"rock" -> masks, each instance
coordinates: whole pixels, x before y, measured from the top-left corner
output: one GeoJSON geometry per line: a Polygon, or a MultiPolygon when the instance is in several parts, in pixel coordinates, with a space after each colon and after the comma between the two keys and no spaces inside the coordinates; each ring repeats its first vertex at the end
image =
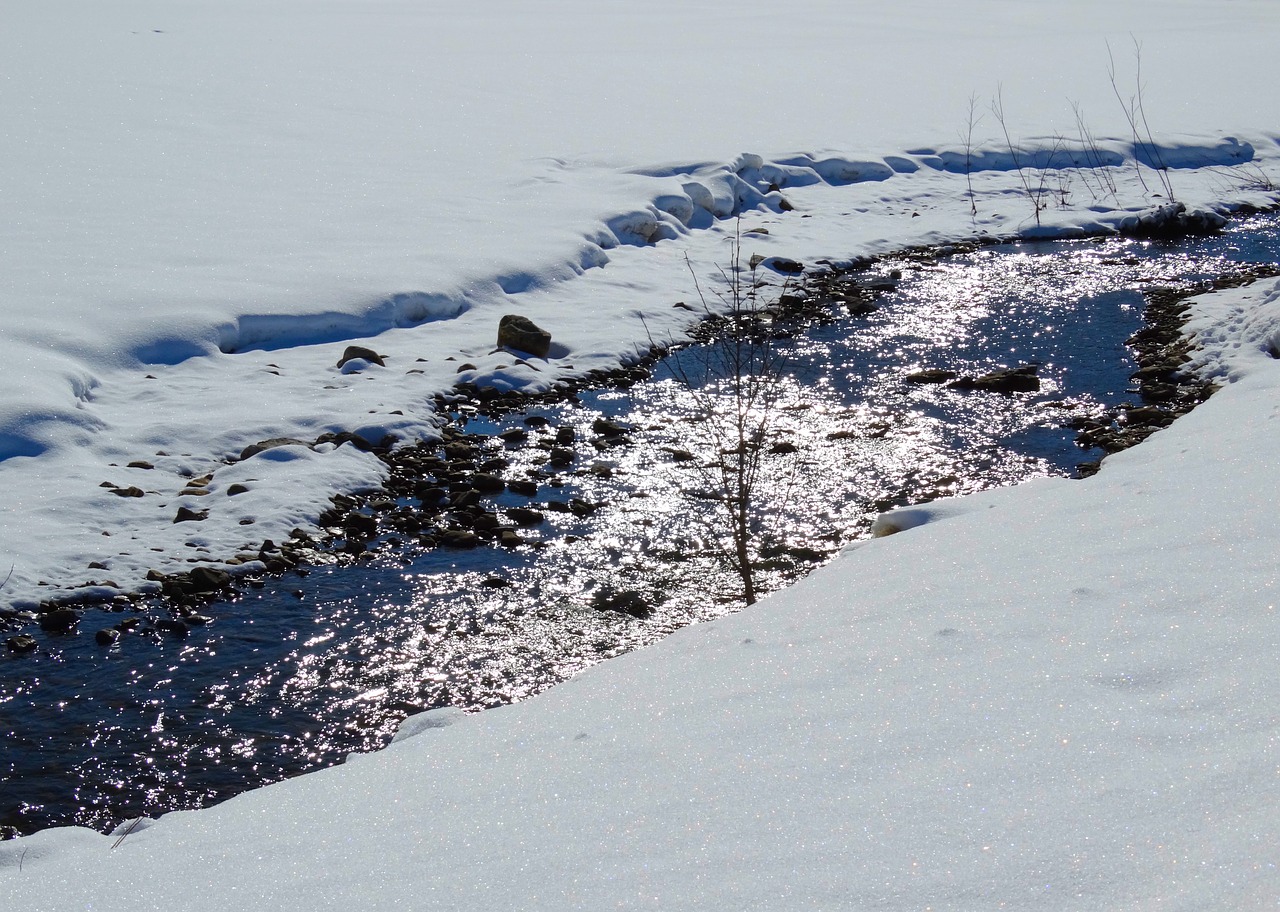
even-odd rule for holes
{"type": "Polygon", "coordinates": [[[375,517],[366,514],[352,513],[347,516],[342,524],[346,538],[351,540],[366,541],[374,537],[377,533],[377,522],[375,517]]]}
{"type": "Polygon", "coordinates": [[[18,635],[7,638],[6,642],[7,648],[12,652],[21,654],[33,651],[37,648],[38,644],[34,637],[27,635],[18,635]]]}
{"type": "Polygon", "coordinates": [[[202,521],[208,518],[209,512],[206,510],[196,511],[186,507],[179,507],[176,515],[172,523],[176,523],[192,521],[202,521]]]}
{"type": "Polygon", "coordinates": [[[115,487],[111,488],[111,493],[121,497],[134,497],[139,498],[144,496],[145,492],[141,489],[135,486],[130,486],[123,488],[115,487]]]}
{"type": "Polygon", "coordinates": [[[1227,223],[1226,217],[1215,211],[1202,209],[1188,212],[1184,204],[1177,202],[1172,202],[1147,211],[1123,218],[1117,226],[1121,234],[1134,237],[1164,239],[1180,239],[1189,235],[1211,234],[1221,230],[1227,223]]]}
{"type": "Polygon", "coordinates": [[[507,482],[507,488],[510,492],[527,497],[533,497],[537,495],[538,491],[538,486],[536,482],[528,480],[516,479],[507,482]]]}
{"type": "Polygon", "coordinates": [[[1133,426],[1166,427],[1173,422],[1177,416],[1171,412],[1153,405],[1145,405],[1128,409],[1125,413],[1126,424],[1133,426]]]}
{"type": "Polygon", "coordinates": [[[348,345],[336,366],[341,369],[347,362],[354,360],[363,360],[379,366],[386,367],[384,358],[372,349],[363,346],[353,345],[348,345]]]}
{"type": "Polygon", "coordinates": [[[1171,359],[1166,359],[1149,364],[1130,374],[1130,378],[1140,383],[1157,382],[1170,382],[1179,372],[1181,364],[1171,359]]]}
{"type": "Polygon", "coordinates": [[[200,566],[189,571],[187,589],[193,593],[204,593],[217,591],[229,588],[232,582],[232,577],[227,571],[217,568],[200,566]]]}
{"type": "Polygon", "coordinates": [[[863,294],[852,293],[846,295],[843,300],[847,313],[853,317],[867,316],[879,309],[875,301],[863,294]]]}
{"type": "Polygon", "coordinates": [[[529,319],[519,315],[509,314],[502,317],[499,323],[497,342],[499,347],[515,349],[540,358],[548,357],[550,350],[551,334],[539,327],[529,319]]]}
{"type": "Polygon", "coordinates": [[[307,442],[294,438],[284,437],[270,438],[245,447],[239,455],[239,460],[243,461],[264,451],[278,447],[294,445],[303,446],[310,446],[307,442]]]}
{"type": "Polygon", "coordinates": [[[180,637],[186,636],[189,632],[189,628],[188,624],[180,620],[169,618],[162,618],[155,621],[155,628],[161,631],[171,633],[180,637]]]}
{"type": "Polygon", "coordinates": [[[443,447],[443,451],[445,458],[452,462],[465,461],[469,461],[474,459],[476,455],[476,450],[473,445],[464,441],[455,441],[447,444],[443,447]]]}
{"type": "Polygon", "coordinates": [[[596,611],[612,611],[628,615],[637,618],[645,618],[652,614],[653,608],[638,591],[626,590],[617,593],[606,590],[601,590],[593,597],[592,604],[596,611]]]}
{"type": "Polygon", "coordinates": [[[570,449],[562,447],[555,447],[550,451],[549,460],[550,464],[554,466],[562,467],[570,465],[573,461],[574,457],[574,452],[570,449]]]}
{"type": "Polygon", "coordinates": [[[557,429],[555,436],[555,442],[560,445],[565,446],[571,445],[576,441],[577,435],[575,428],[571,426],[564,426],[557,429]]]}
{"type": "Polygon", "coordinates": [[[470,523],[473,529],[479,532],[491,532],[497,529],[502,525],[501,520],[497,514],[488,512],[481,513],[471,518],[470,523]]]}
{"type": "Polygon", "coordinates": [[[98,644],[104,646],[110,646],[116,643],[119,639],[121,634],[119,630],[112,628],[99,629],[95,634],[95,639],[98,644]]]}
{"type": "Polygon", "coordinates": [[[505,529],[500,532],[499,542],[502,547],[517,547],[524,544],[524,539],[515,530],[505,529]]]}
{"type": "Polygon", "coordinates": [[[955,371],[933,368],[935,369],[925,369],[908,374],[903,378],[907,382],[921,384],[934,384],[946,382],[958,378],[959,374],[955,371]]]}
{"type": "Polygon", "coordinates": [[[505,482],[499,477],[495,475],[482,472],[478,472],[472,476],[470,480],[471,486],[482,493],[497,493],[503,491],[506,486],[505,482]]]}
{"type": "Polygon", "coordinates": [[[249,492],[251,489],[245,485],[240,483],[234,483],[227,488],[226,492],[227,496],[237,496],[237,495],[249,492]]]}
{"type": "Polygon", "coordinates": [[[144,460],[138,460],[128,463],[127,468],[136,468],[146,470],[150,470],[154,469],[154,465],[151,463],[144,460]]]}
{"type": "Polygon", "coordinates": [[[949,384],[951,389],[988,391],[1006,394],[1017,392],[1034,392],[1040,390],[1040,381],[1037,375],[1038,368],[1034,365],[1026,365],[1020,367],[996,371],[977,377],[962,377],[949,384]]]}
{"type": "Polygon", "coordinates": [[[501,432],[497,435],[503,442],[509,445],[517,445],[523,443],[528,440],[528,432],[520,428],[511,428],[501,432]]]}
{"type": "Polygon", "coordinates": [[[462,509],[474,506],[479,503],[482,497],[481,492],[473,488],[468,488],[452,495],[449,501],[449,505],[454,508],[462,509]]]}
{"type": "Polygon", "coordinates": [[[595,513],[598,508],[597,505],[576,498],[569,500],[568,508],[571,513],[579,518],[584,518],[595,513]]]}
{"type": "Polygon", "coordinates": [[[827,556],[824,552],[805,546],[791,546],[786,549],[788,554],[796,560],[808,563],[819,563],[825,560],[827,556]]]}
{"type": "MultiPolygon", "coordinates": [[[[375,445],[354,432],[344,431],[343,432],[322,434],[315,440],[316,444],[327,443],[332,443],[336,446],[348,443],[357,449],[365,452],[369,452],[379,448],[389,449],[395,442],[395,438],[389,435],[375,445]]],[[[310,446],[302,441],[295,441],[288,438],[280,438],[285,443],[299,443],[310,446]]]]}
{"type": "Polygon", "coordinates": [[[796,275],[802,273],[804,269],[803,264],[794,260],[782,257],[770,257],[763,261],[766,266],[779,273],[790,275],[796,275]]]}
{"type": "Polygon", "coordinates": [[[447,530],[440,540],[440,544],[446,547],[457,548],[474,548],[480,543],[479,537],[473,530],[447,530]]]}
{"type": "Polygon", "coordinates": [[[608,437],[625,435],[631,432],[631,428],[617,423],[602,417],[596,419],[593,423],[592,428],[593,432],[598,435],[608,437]]]}
{"type": "Polygon", "coordinates": [[[67,632],[76,626],[80,619],[80,614],[71,608],[55,608],[40,615],[37,622],[41,628],[50,632],[67,632]]]}
{"type": "Polygon", "coordinates": [[[437,506],[447,497],[447,492],[443,487],[426,482],[422,482],[415,486],[414,492],[415,496],[419,499],[424,507],[432,507],[437,506]]]}
{"type": "Polygon", "coordinates": [[[522,526],[535,526],[545,522],[545,515],[539,511],[524,507],[511,507],[506,510],[507,516],[514,522],[522,526]]]}

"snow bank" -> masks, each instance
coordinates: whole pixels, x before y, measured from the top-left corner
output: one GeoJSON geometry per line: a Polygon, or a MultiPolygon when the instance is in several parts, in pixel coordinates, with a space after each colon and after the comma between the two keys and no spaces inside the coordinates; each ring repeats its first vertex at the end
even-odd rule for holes
{"type": "MultiPolygon", "coordinates": [[[[1277,9],[1269,2],[1123,2],[938,4],[726,3],[491,2],[463,9],[354,0],[105,5],[76,1],[10,9],[0,39],[6,106],[0,175],[4,392],[0,399],[0,545],[15,567],[5,594],[25,605],[90,584],[135,585],[153,565],[220,556],[317,516],[332,492],[378,482],[379,464],[351,450],[296,447],[238,462],[248,443],[346,430],[411,437],[434,431],[429,401],[470,360],[477,379],[526,388],[629,359],[649,335],[685,328],[686,254],[703,277],[725,260],[738,210],[753,254],[834,260],[980,234],[1099,232],[1163,203],[1106,80],[1108,40],[1130,92],[1129,35],[1141,37],[1145,103],[1180,202],[1268,202],[1280,155],[1277,100],[1255,88],[1270,83],[1277,9]],[[1034,217],[1010,148],[987,115],[975,126],[976,168],[962,168],[970,96],[989,97],[998,87],[1023,167],[1053,148],[1083,150],[1066,96],[1080,103],[1116,191],[1093,196],[1085,169],[1047,175],[1071,184],[1068,203],[1034,217]],[[493,347],[497,318],[515,310],[550,328],[557,348],[532,372],[493,347]],[[192,478],[207,475],[203,523],[171,523],[192,478]],[[351,341],[374,347],[386,365],[336,366],[351,341]],[[115,496],[102,483],[141,488],[142,498],[115,496]],[[220,497],[234,479],[252,492],[220,497]]],[[[1276,784],[1277,521],[1268,501],[1276,443],[1275,284],[1211,297],[1196,316],[1204,367],[1231,382],[1206,405],[1079,483],[1051,482],[928,509],[758,607],[601,666],[527,703],[460,720],[446,714],[412,722],[388,750],[195,812],[172,814],[119,839],[68,828],[0,844],[0,902],[6,910],[793,908],[1263,909],[1280,897],[1276,784]]]]}
{"type": "MultiPolygon", "coordinates": [[[[499,0],[466,11],[365,0],[111,5],[79,1],[12,10],[0,42],[7,105],[0,193],[7,219],[0,244],[3,381],[0,417],[0,548],[15,568],[4,594],[20,606],[75,598],[104,580],[126,590],[193,555],[169,526],[187,478],[158,469],[137,482],[146,502],[125,506],[100,486],[124,483],[129,463],[177,460],[195,477],[218,472],[247,445],[275,436],[310,440],[337,430],[420,438],[435,433],[430,394],[453,386],[460,363],[478,365],[471,381],[529,391],[634,357],[650,337],[681,334],[690,314],[670,305],[693,294],[685,255],[706,282],[726,260],[733,215],[770,232],[751,239],[762,255],[837,259],[986,232],[1063,236],[1108,229],[1164,201],[1148,194],[1157,182],[1107,80],[1109,42],[1121,91],[1137,90],[1130,36],[1142,39],[1143,100],[1179,198],[1193,206],[1225,199],[1260,201],[1278,156],[1275,102],[1238,88],[1261,82],[1275,10],[1266,3],[1166,4],[1155,21],[1143,3],[1085,2],[1026,9],[994,0],[955,9],[922,0],[882,7],[803,0],[782,13],[757,3],[521,3],[499,0]],[[527,370],[493,349],[497,319],[516,311],[547,324],[556,342],[550,361],[527,370]],[[1071,184],[1068,203],[1032,217],[1022,178],[1042,179],[1071,184]],[[386,367],[335,368],[345,346],[356,341],[384,354],[386,367]],[[999,92],[1012,147],[988,108],[999,92]],[[1118,184],[1115,194],[1100,190],[1099,167],[1118,184]],[[1079,105],[1090,132],[1080,134],[1071,101],[1079,105]]],[[[215,562],[280,531],[276,516],[306,527],[335,493],[377,483],[377,468],[317,460],[309,491],[262,474],[252,515],[223,497],[205,498],[199,559],[215,562]]]]}

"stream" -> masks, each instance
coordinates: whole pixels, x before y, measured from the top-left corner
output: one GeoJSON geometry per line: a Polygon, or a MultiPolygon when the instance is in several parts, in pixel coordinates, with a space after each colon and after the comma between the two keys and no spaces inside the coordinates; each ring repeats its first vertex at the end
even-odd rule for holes
{"type": "MultiPolygon", "coordinates": [[[[653,643],[681,627],[741,609],[742,582],[724,560],[720,505],[707,489],[717,450],[696,419],[726,391],[710,347],[681,346],[640,382],[607,385],[515,412],[491,414],[461,400],[453,405],[451,432],[508,479],[485,507],[519,532],[506,546],[485,542],[470,548],[423,547],[419,534],[384,531],[365,559],[335,561],[251,582],[233,599],[208,606],[213,622],[176,635],[145,623],[107,648],[92,633],[119,620],[105,612],[89,612],[78,634],[47,638],[30,654],[0,653],[0,837],[71,823],[106,830],[130,818],[207,805],[251,788],[342,761],[348,753],[380,748],[408,714],[443,705],[475,710],[522,700],[612,656],[653,643]]],[[[781,355],[771,433],[755,497],[764,505],[756,583],[764,593],[786,586],[861,537],[882,510],[1050,475],[1069,475],[1103,453],[1079,447],[1073,424],[1135,398],[1129,338],[1142,326],[1143,290],[1212,278],[1240,263],[1280,262],[1280,219],[1255,216],[1236,220],[1221,235],[1175,244],[1119,239],[993,246],[940,257],[890,256],[848,279],[859,289],[879,288],[869,309],[835,305],[774,343],[781,355]],[[924,370],[974,377],[1018,366],[1034,366],[1040,389],[1013,393],[959,389],[945,382],[920,382],[924,370]]],[[[414,501],[394,498],[368,509],[413,514],[414,501]]]]}

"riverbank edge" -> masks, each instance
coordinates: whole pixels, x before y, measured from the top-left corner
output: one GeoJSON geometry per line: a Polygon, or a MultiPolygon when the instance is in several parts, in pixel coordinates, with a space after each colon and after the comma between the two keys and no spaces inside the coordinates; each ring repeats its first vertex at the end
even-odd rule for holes
{"type": "MultiPolygon", "coordinates": [[[[646,355],[612,369],[597,369],[560,381],[548,392],[501,391],[462,382],[432,398],[441,421],[438,438],[407,442],[389,437],[373,443],[352,432],[322,434],[313,441],[263,441],[258,447],[292,444],[352,446],[378,457],[389,469],[386,482],[355,494],[335,494],[313,531],[297,527],[286,541],[263,540],[257,549],[218,559],[211,558],[190,570],[171,573],[152,571],[145,586],[104,596],[101,588],[73,589],[42,601],[35,610],[0,610],[0,627],[8,653],[20,655],[40,647],[37,630],[47,638],[76,634],[87,609],[131,615],[94,634],[105,648],[121,635],[140,629],[181,636],[213,620],[206,612],[219,602],[233,600],[247,589],[313,568],[374,558],[388,539],[401,548],[404,535],[420,535],[423,516],[433,517],[458,506],[453,494],[474,491],[469,508],[506,488],[508,481],[462,450],[474,449],[481,436],[463,431],[467,413],[495,417],[574,400],[581,391],[625,387],[643,381],[666,350],[654,345],[646,355]],[[434,503],[417,495],[439,486],[425,483],[430,472],[483,475],[482,487],[442,491],[434,503]],[[418,500],[416,508],[396,505],[396,498],[418,500]]],[[[1133,392],[1137,399],[1071,423],[1082,449],[1101,448],[1104,457],[1078,465],[1078,478],[1096,473],[1106,455],[1130,448],[1212,396],[1216,386],[1185,371],[1193,345],[1184,330],[1191,297],[1280,275],[1280,264],[1240,264],[1240,268],[1199,283],[1144,290],[1143,327],[1127,340],[1137,362],[1133,392]]],[[[1045,241],[1042,237],[1023,235],[977,237],[930,245],[919,245],[839,263],[823,258],[809,266],[788,260],[766,264],[772,272],[788,280],[788,292],[781,297],[779,317],[796,322],[813,321],[841,302],[856,316],[858,307],[875,308],[875,299],[892,285],[864,278],[887,261],[930,262],[994,246],[1045,241]]],[[[1157,217],[1134,221],[1119,231],[1083,234],[1070,241],[1124,237],[1172,242],[1218,231],[1227,222],[1172,206],[1156,211],[1157,217]]],[[[423,547],[478,547],[523,545],[518,528],[509,522],[447,540],[418,537],[423,547]]],[[[713,334],[717,316],[709,314],[690,332],[689,343],[713,334]]],[[[1280,211],[1277,207],[1238,206],[1229,211],[1232,219],[1280,211]]],[[[601,505],[577,502],[567,508],[584,516],[601,505]]]]}

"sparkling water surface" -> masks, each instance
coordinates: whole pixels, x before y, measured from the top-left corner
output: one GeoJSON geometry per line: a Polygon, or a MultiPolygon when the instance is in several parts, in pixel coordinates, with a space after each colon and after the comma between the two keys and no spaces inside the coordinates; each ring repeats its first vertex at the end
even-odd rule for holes
{"type": "MultiPolygon", "coordinates": [[[[723,560],[704,466],[716,458],[692,420],[723,383],[711,377],[704,392],[691,393],[677,375],[704,379],[705,348],[680,349],[678,369],[660,362],[652,379],[626,389],[604,389],[498,420],[469,416],[466,431],[487,434],[518,426],[531,435],[525,445],[485,444],[511,462],[507,477],[538,476],[543,482],[535,498],[502,493],[497,507],[538,507],[547,521],[521,531],[531,544],[520,548],[434,549],[386,546],[369,562],[290,573],[209,610],[216,620],[185,635],[127,635],[106,649],[92,635],[120,617],[90,610],[75,635],[45,636],[35,653],[0,657],[0,828],[19,833],[72,822],[104,829],[136,816],[199,806],[384,745],[406,714],[441,705],[478,709],[523,699],[607,657],[652,643],[680,627],[741,608],[741,585],[723,560]],[[566,425],[578,431],[574,464],[546,479],[547,451],[535,444],[566,425]],[[598,450],[586,443],[601,416],[633,429],[623,444],[598,450]],[[546,507],[575,499],[600,506],[588,516],[546,507]]],[[[1078,448],[1067,422],[1134,398],[1126,339],[1141,325],[1142,288],[1216,276],[1231,262],[1280,262],[1280,221],[1268,216],[1237,220],[1222,236],[1174,245],[1119,239],[994,247],[928,262],[907,258],[878,263],[866,278],[902,277],[871,314],[854,317],[833,308],[830,318],[785,341],[774,433],[759,487],[775,546],[761,559],[761,590],[783,586],[861,536],[882,509],[1054,474],[1071,475],[1078,464],[1102,454],[1078,448]],[[908,382],[911,372],[933,367],[971,375],[1027,364],[1039,365],[1040,392],[1005,395],[908,382]]]]}

